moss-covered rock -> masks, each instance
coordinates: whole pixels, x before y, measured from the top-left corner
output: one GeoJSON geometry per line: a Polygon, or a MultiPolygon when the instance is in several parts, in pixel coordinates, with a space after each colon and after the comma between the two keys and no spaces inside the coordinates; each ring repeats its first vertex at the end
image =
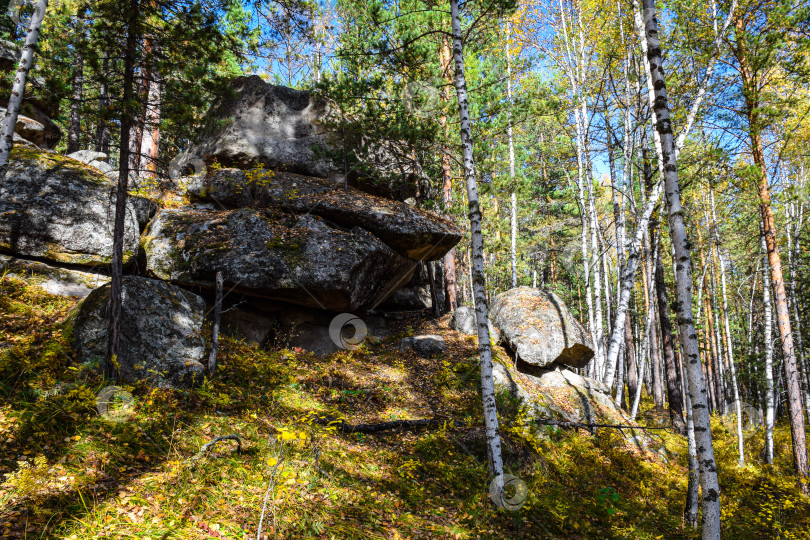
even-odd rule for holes
{"type": "MultiPolygon", "coordinates": [[[[118,360],[120,377],[123,382],[147,381],[155,387],[188,386],[201,382],[203,369],[202,361],[205,354],[205,344],[201,333],[205,308],[202,297],[161,281],[135,276],[125,276],[123,282],[122,309],[120,324],[120,340],[118,360]]],[[[109,284],[96,289],[76,308],[73,323],[73,339],[80,361],[98,360],[104,357],[107,344],[108,311],[110,288],[109,284]]]]}
{"type": "Polygon", "coordinates": [[[154,277],[179,283],[207,287],[213,286],[217,271],[222,271],[226,290],[333,311],[351,311],[376,305],[410,277],[414,263],[396,253],[370,233],[358,227],[348,230],[330,225],[320,217],[309,215],[297,216],[263,210],[245,209],[219,211],[196,207],[178,209],[163,209],[153,219],[145,232],[143,244],[147,259],[147,271],[154,277]]]}
{"type": "Polygon", "coordinates": [[[590,337],[558,296],[549,291],[522,286],[507,291],[496,296],[492,303],[490,314],[490,319],[499,332],[500,339],[512,350],[518,360],[539,368],[544,368],[554,363],[577,368],[585,367],[594,356],[590,337]]]}
{"type": "Polygon", "coordinates": [[[351,187],[347,188],[325,179],[260,169],[245,171],[234,169],[214,169],[205,176],[196,177],[188,186],[189,193],[196,198],[215,202],[228,207],[275,208],[294,213],[308,213],[322,217],[346,227],[360,227],[374,234],[399,254],[415,260],[439,260],[461,240],[462,232],[455,224],[431,212],[412,207],[404,203],[368,194],[351,187]]]}
{"type": "MultiPolygon", "coordinates": [[[[16,147],[12,153],[10,165],[5,178],[0,184],[0,251],[28,257],[38,257],[56,262],[91,266],[109,264],[112,254],[115,195],[115,184],[94,168],[58,154],[40,152],[30,148],[16,147]]],[[[134,208],[128,203],[124,229],[125,264],[138,251],[138,225],[134,208]]]]}
{"type": "Polygon", "coordinates": [[[80,271],[68,268],[54,267],[38,261],[28,260],[0,254],[0,274],[5,273],[25,278],[51,294],[70,297],[85,297],[94,289],[109,282],[110,278],[106,275],[80,271]]]}

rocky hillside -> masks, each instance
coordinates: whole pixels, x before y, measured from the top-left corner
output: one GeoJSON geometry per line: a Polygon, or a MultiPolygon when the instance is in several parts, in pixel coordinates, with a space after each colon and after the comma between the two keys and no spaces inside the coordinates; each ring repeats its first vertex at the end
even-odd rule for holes
{"type": "MultiPolygon", "coordinates": [[[[125,385],[108,396],[96,362],[78,362],[71,343],[71,313],[78,300],[50,294],[34,284],[43,278],[16,278],[8,274],[0,279],[0,475],[0,535],[4,538],[255,538],[264,506],[263,538],[387,539],[604,538],[698,538],[681,521],[687,474],[685,439],[661,429],[572,429],[540,423],[543,419],[623,421],[609,404],[586,406],[582,396],[599,393],[556,366],[537,380],[515,371],[511,351],[495,346],[495,364],[533,398],[528,407],[504,386],[498,397],[506,469],[528,486],[526,500],[517,512],[498,511],[488,499],[475,337],[450,329],[448,315],[439,320],[407,319],[390,323],[388,339],[366,341],[359,349],[320,356],[296,348],[273,350],[227,336],[222,340],[218,376],[193,389],[151,388],[146,381],[125,385]],[[414,351],[399,349],[402,337],[431,334],[444,341],[445,353],[424,359],[414,351]],[[241,445],[227,439],[202,447],[228,435],[238,435],[241,445]]],[[[778,459],[773,470],[735,467],[736,439],[719,419],[714,426],[723,491],[733,502],[723,514],[727,538],[799,538],[810,529],[809,511],[791,478],[789,427],[777,426],[778,459]]],[[[641,422],[655,428],[666,415],[644,400],[641,422]]],[[[762,447],[762,433],[751,432],[745,443],[749,452],[762,447]]]]}

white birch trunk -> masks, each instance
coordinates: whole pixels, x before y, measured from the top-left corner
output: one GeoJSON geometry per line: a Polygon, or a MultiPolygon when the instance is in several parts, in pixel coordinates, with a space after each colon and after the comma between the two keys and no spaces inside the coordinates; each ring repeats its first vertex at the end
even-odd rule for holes
{"type": "Polygon", "coordinates": [[[483,258],[483,241],[481,229],[481,215],[478,198],[472,143],[467,91],[465,75],[461,27],[459,13],[458,0],[450,0],[453,38],[453,53],[455,64],[455,84],[457,95],[460,120],[460,136],[462,145],[463,165],[467,187],[471,240],[472,260],[471,262],[478,333],[478,341],[480,360],[481,388],[490,472],[495,479],[503,475],[503,467],[493,378],[492,357],[489,332],[487,322],[487,306],[484,283],[483,258]]]}
{"type": "MultiPolygon", "coordinates": [[[[645,334],[642,347],[642,358],[639,370],[639,380],[630,413],[631,421],[634,420],[637,414],[641,396],[644,379],[646,374],[647,360],[650,355],[650,349],[651,333],[655,331],[653,327],[653,315],[655,310],[653,302],[649,302],[649,308],[647,312],[645,324],[645,334]]],[[[653,260],[657,255],[657,249],[653,256],[653,260]]],[[[648,390],[651,389],[651,385],[648,385],[648,390]]]]}
{"type": "Polygon", "coordinates": [[[630,247],[621,281],[621,288],[616,309],[613,331],[610,340],[606,362],[606,369],[603,381],[608,387],[612,386],[619,353],[624,336],[624,326],[639,260],[639,256],[646,233],[648,229],[647,225],[663,189],[662,182],[657,182],[644,208],[643,213],[640,217],[630,247]]]}
{"type": "Polygon", "coordinates": [[[507,115],[508,119],[507,128],[509,159],[510,185],[512,190],[511,195],[511,287],[517,287],[517,264],[516,260],[517,254],[517,197],[514,184],[515,174],[515,162],[512,123],[512,108],[513,104],[511,74],[511,49],[510,45],[511,33],[511,23],[507,22],[506,31],[507,82],[507,88],[508,110],[507,115]]]}
{"type": "MultiPolygon", "coordinates": [[[[694,427],[700,470],[702,521],[702,539],[719,540],[721,536],[720,517],[719,484],[714,453],[707,399],[706,383],[703,376],[697,334],[692,316],[692,273],[691,248],[688,240],[679,187],[676,150],[669,110],[654,0],[642,0],[646,43],[648,51],[645,59],[651,76],[655,95],[656,131],[659,135],[663,159],[660,164],[666,189],[666,197],[670,235],[675,255],[676,311],[678,317],[681,348],[689,381],[689,393],[693,411],[694,427]]],[[[633,0],[636,7],[639,0],[633,0]]]]}
{"type": "MultiPolygon", "coordinates": [[[[604,325],[604,316],[602,298],[602,275],[599,240],[599,223],[593,186],[594,182],[588,137],[589,127],[584,128],[585,141],[586,175],[585,179],[587,188],[588,200],[588,215],[590,223],[591,258],[591,268],[593,273],[594,295],[594,330],[595,360],[594,364],[597,369],[597,378],[602,378],[604,374],[605,362],[604,325]]],[[[586,118],[585,104],[583,100],[581,117],[586,118]]]]}
{"type": "Polygon", "coordinates": [[[733,351],[728,311],[726,275],[725,271],[726,259],[720,246],[720,242],[718,228],[718,223],[716,215],[715,202],[713,191],[710,190],[710,197],[712,216],[714,227],[715,242],[719,257],[721,282],[723,315],[726,338],[726,348],[728,356],[736,418],[739,460],[740,467],[745,464],[742,425],[742,410],[740,397],[736,377],[736,369],[734,363],[733,351]]]}
{"type": "Polygon", "coordinates": [[[9,165],[10,155],[13,145],[13,137],[25,89],[27,77],[32,64],[42,25],[48,7],[48,0],[37,0],[29,25],[12,87],[12,91],[8,103],[0,139],[0,183],[4,180],[9,165]]]}
{"type": "MultiPolygon", "coordinates": [[[[625,287],[632,287],[635,276],[635,268],[628,274],[629,267],[623,274],[620,282],[622,286],[618,300],[614,327],[610,337],[607,355],[604,381],[609,387],[612,383],[623,333],[619,321],[624,319],[629,302],[624,302],[625,295],[629,300],[629,292],[625,292],[625,287]]],[[[715,55],[710,59],[705,76],[699,87],[696,97],[688,114],[686,124],[679,135],[675,147],[676,159],[694,123],[712,76],[720,44],[731,22],[737,0],[733,0],[731,7],[722,29],[715,37],[715,55]]],[[[638,222],[637,229],[647,229],[649,219],[643,216],[648,214],[647,209],[651,215],[662,193],[660,180],[654,187],[644,208],[642,218],[638,222]]],[[[649,100],[653,124],[658,123],[654,107],[655,95],[649,65],[644,62],[649,100]]],[[[636,8],[634,16],[639,34],[643,56],[647,56],[647,44],[644,38],[642,20],[636,8]]],[[[631,160],[632,152],[627,150],[629,146],[627,134],[630,125],[628,100],[625,124],[625,168],[631,160]]],[[[664,163],[662,154],[660,136],[654,129],[654,140],[658,156],[659,170],[663,178],[662,164],[664,163]]],[[[625,68],[625,92],[629,99],[629,79],[625,68]]],[[[629,171],[623,173],[625,178],[630,178],[629,171]]],[[[632,256],[632,248],[628,256],[628,262],[632,256]]],[[[623,26],[621,30],[624,41],[623,26]]]]}
{"type": "Polygon", "coordinates": [[[763,277],[763,299],[764,321],[765,367],[766,390],[765,403],[765,462],[773,465],[774,451],[774,445],[773,434],[775,414],[775,401],[773,369],[773,319],[772,315],[773,311],[770,292],[770,286],[768,278],[770,274],[770,267],[767,257],[767,248],[762,226],[760,226],[761,234],[761,248],[764,256],[763,277]]]}
{"type": "Polygon", "coordinates": [[[699,496],[699,465],[697,455],[695,433],[691,401],[689,397],[688,383],[688,379],[682,368],[682,379],[686,387],[684,392],[686,409],[687,423],[688,459],[688,475],[689,473],[687,492],[684,516],[684,520],[689,527],[697,528],[698,522],[699,496]]]}
{"type": "MultiPolygon", "coordinates": [[[[590,275],[590,259],[588,246],[589,210],[585,197],[585,143],[584,126],[585,118],[580,118],[580,111],[586,111],[585,107],[580,108],[580,104],[584,102],[581,93],[581,55],[575,55],[576,49],[572,52],[571,43],[576,47],[576,41],[570,38],[568,30],[568,24],[562,0],[559,0],[560,18],[561,27],[564,39],[565,49],[563,68],[568,78],[574,102],[573,110],[576,132],[577,168],[578,166],[577,185],[578,200],[581,216],[581,248],[582,252],[586,302],[588,313],[588,326],[592,341],[596,344],[595,324],[592,283],[590,275]]],[[[594,361],[590,367],[599,373],[602,367],[600,363],[601,358],[597,355],[594,361]]]]}

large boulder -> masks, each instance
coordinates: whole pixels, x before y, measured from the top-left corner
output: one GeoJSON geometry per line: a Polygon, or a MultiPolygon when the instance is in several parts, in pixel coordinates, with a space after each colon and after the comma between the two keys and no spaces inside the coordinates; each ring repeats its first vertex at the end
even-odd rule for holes
{"type": "MultiPolygon", "coordinates": [[[[24,140],[32,143],[41,148],[52,149],[61,138],[61,132],[57,126],[43,112],[38,110],[33,105],[28,104],[26,112],[33,113],[37,118],[32,118],[23,114],[19,114],[16,121],[14,133],[18,135],[24,140]]],[[[6,108],[0,106],[0,118],[5,118],[6,112],[6,108]]]]}
{"type": "Polygon", "coordinates": [[[389,295],[399,283],[406,281],[413,268],[413,262],[399,255],[370,233],[357,227],[348,230],[332,225],[320,217],[310,215],[294,216],[268,210],[243,209],[220,211],[196,207],[188,207],[180,209],[163,209],[153,218],[145,232],[144,243],[148,272],[158,278],[184,284],[212,287],[217,271],[222,271],[227,290],[332,311],[353,311],[375,305],[389,295]]]}
{"type": "Polygon", "coordinates": [[[516,371],[512,367],[497,361],[493,361],[493,382],[497,392],[505,392],[520,402],[528,417],[532,419],[582,423],[594,423],[629,424],[629,417],[615,405],[605,387],[599,382],[558,367],[552,370],[547,370],[540,376],[534,376],[516,371]]]}
{"type": "Polygon", "coordinates": [[[69,157],[98,169],[101,172],[115,178],[117,176],[116,172],[108,162],[108,155],[105,153],[87,149],[85,150],[80,150],[67,155],[69,157]]]}
{"type": "Polygon", "coordinates": [[[284,170],[312,176],[329,176],[334,168],[328,159],[317,155],[316,149],[327,146],[326,132],[319,122],[327,112],[326,103],[314,101],[307,92],[269,84],[256,75],[234,79],[227,94],[209,112],[206,119],[207,126],[198,143],[190,152],[208,162],[216,161],[222,165],[249,168],[259,165],[272,169],[284,170]]]}
{"type": "Polygon", "coordinates": [[[216,169],[203,176],[194,178],[188,187],[189,193],[200,199],[215,201],[225,206],[235,208],[245,207],[262,208],[275,207],[291,213],[308,213],[323,217],[345,227],[359,226],[371,232],[398,253],[415,260],[436,260],[442,257],[460,241],[463,232],[450,221],[431,212],[411,207],[404,203],[368,194],[351,187],[345,187],[324,179],[288,173],[262,170],[244,171],[236,169],[216,169]]]}
{"type": "Polygon", "coordinates": [[[340,118],[337,107],[331,106],[327,98],[317,97],[308,92],[270,84],[255,75],[235,78],[226,93],[206,115],[206,127],[195,146],[190,149],[187,160],[201,158],[205,163],[247,169],[259,166],[269,169],[325,178],[360,187],[363,191],[401,200],[415,196],[417,181],[426,181],[425,175],[409,148],[397,141],[370,140],[365,134],[367,130],[348,118],[340,118]],[[351,160],[344,160],[344,153],[352,156],[351,160]]]}
{"type": "Polygon", "coordinates": [[[514,353],[517,359],[533,366],[543,368],[555,363],[578,368],[585,366],[594,356],[589,336],[578,322],[574,318],[560,298],[552,292],[524,286],[511,289],[496,296],[491,306],[490,319],[500,334],[500,338],[514,353]]]}
{"type": "Polygon", "coordinates": [[[16,69],[20,54],[20,47],[14,43],[4,39],[0,39],[0,71],[6,72],[10,72],[15,69],[16,69]]]}
{"type": "Polygon", "coordinates": [[[432,309],[433,303],[429,275],[428,265],[433,265],[435,292],[440,310],[445,304],[445,294],[446,286],[444,278],[444,273],[441,261],[425,261],[416,266],[411,280],[398,289],[381,305],[381,309],[388,312],[432,309]]]}
{"type": "Polygon", "coordinates": [[[86,164],[91,164],[96,161],[104,162],[108,161],[108,156],[106,153],[88,149],[84,149],[69,154],[66,156],[86,164]]]}
{"type": "MultiPolygon", "coordinates": [[[[32,143],[41,148],[51,150],[55,148],[62,136],[61,130],[41,108],[38,103],[33,100],[27,100],[22,103],[15,127],[15,133],[25,140],[32,143]]],[[[0,118],[4,118],[6,113],[6,109],[3,105],[0,109],[0,118]]]]}
{"type": "MultiPolygon", "coordinates": [[[[136,276],[125,276],[123,280],[122,307],[120,323],[120,341],[118,359],[120,376],[124,382],[147,381],[155,387],[181,387],[194,385],[202,380],[205,343],[201,334],[205,307],[202,297],[160,281],[136,276]]],[[[80,362],[98,360],[104,357],[107,343],[108,313],[111,286],[105,285],[94,290],[76,309],[73,331],[74,342],[80,362]]]]}
{"type": "Polygon", "coordinates": [[[128,198],[128,203],[132,206],[132,211],[141,232],[145,229],[148,223],[157,212],[158,208],[158,204],[151,200],[144,197],[129,195],[128,198]]]}
{"type": "MultiPolygon", "coordinates": [[[[27,148],[19,147],[13,150],[6,177],[0,184],[0,250],[23,256],[43,258],[50,261],[90,266],[109,264],[112,253],[115,206],[115,184],[97,170],[79,162],[53,153],[44,153],[27,148]]],[[[124,262],[126,263],[138,253],[139,230],[133,206],[128,202],[124,225],[124,262]]]]}
{"type": "Polygon", "coordinates": [[[432,299],[429,287],[423,286],[406,286],[398,289],[389,297],[386,300],[382,307],[383,309],[396,310],[424,310],[432,307],[432,299]]]}

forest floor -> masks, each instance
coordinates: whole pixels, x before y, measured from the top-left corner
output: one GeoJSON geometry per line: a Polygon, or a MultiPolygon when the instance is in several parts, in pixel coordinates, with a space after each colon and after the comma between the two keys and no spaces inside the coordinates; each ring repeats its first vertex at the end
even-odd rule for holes
{"type": "MultiPolygon", "coordinates": [[[[100,416],[95,399],[106,384],[96,365],[76,363],[70,344],[70,299],[53,296],[20,279],[0,275],[0,476],[0,538],[256,538],[264,501],[263,538],[395,539],[560,538],[698,538],[682,521],[687,479],[685,439],[665,430],[649,432],[664,442],[664,455],[628,448],[616,430],[553,430],[545,439],[535,439],[519,424],[517,404],[499,398],[506,469],[526,482],[529,498],[517,512],[500,511],[488,500],[486,458],[478,388],[475,339],[447,329],[446,319],[403,321],[398,335],[322,359],[299,350],[268,351],[227,337],[221,342],[220,367],[215,378],[192,390],[151,390],[143,386],[127,386],[116,408],[100,416]],[[341,417],[351,424],[384,422],[394,419],[444,418],[447,422],[422,428],[374,433],[345,433],[323,421],[341,417]],[[417,333],[444,334],[449,350],[443,358],[426,360],[396,350],[400,337],[417,333]],[[223,440],[201,455],[201,448],[216,437],[231,434],[241,437],[241,453],[233,441],[223,440]]],[[[810,538],[810,499],[801,495],[792,472],[789,428],[779,424],[776,431],[776,463],[772,469],[761,464],[762,430],[746,432],[747,466],[737,466],[736,438],[719,418],[713,426],[721,482],[724,536],[728,538],[810,538]]],[[[660,428],[662,415],[645,399],[641,422],[660,428]]]]}

